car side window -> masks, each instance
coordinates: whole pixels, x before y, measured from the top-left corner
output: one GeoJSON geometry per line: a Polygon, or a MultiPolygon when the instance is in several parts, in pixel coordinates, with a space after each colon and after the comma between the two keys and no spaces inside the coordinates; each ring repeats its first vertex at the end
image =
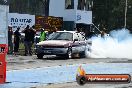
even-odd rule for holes
{"type": "Polygon", "coordinates": [[[78,40],[79,42],[78,33],[74,33],[74,39],[78,40]]]}
{"type": "Polygon", "coordinates": [[[81,41],[82,40],[81,37],[80,33],[77,33],[78,37],[78,40],[81,41]]]}
{"type": "Polygon", "coordinates": [[[74,33],[74,39],[78,40],[79,41],[85,41],[85,36],[81,35],[83,34],[78,33],[74,33]]]}
{"type": "Polygon", "coordinates": [[[85,41],[85,36],[81,34],[80,35],[80,41],[85,41]]]}
{"type": "Polygon", "coordinates": [[[78,33],[78,40],[80,41],[84,41],[85,40],[85,36],[84,36],[80,33],[78,33]]]}

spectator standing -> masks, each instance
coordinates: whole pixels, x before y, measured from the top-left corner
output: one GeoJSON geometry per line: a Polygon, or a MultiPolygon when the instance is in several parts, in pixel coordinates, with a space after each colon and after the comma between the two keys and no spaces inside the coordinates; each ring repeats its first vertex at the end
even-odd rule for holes
{"type": "Polygon", "coordinates": [[[27,25],[27,27],[21,32],[25,33],[24,46],[25,44],[25,56],[27,56],[27,54],[32,55],[32,50],[31,49],[32,45],[34,42],[35,29],[34,31],[32,27],[31,29],[29,25],[27,25]]]}
{"type": "Polygon", "coordinates": [[[39,42],[40,40],[40,42],[46,40],[46,34],[44,29],[42,28],[41,29],[40,38],[39,42]]]}
{"type": "Polygon", "coordinates": [[[13,44],[12,39],[13,33],[12,26],[10,24],[8,27],[8,54],[13,54],[13,44]]]}
{"type": "Polygon", "coordinates": [[[20,37],[21,35],[19,31],[21,29],[18,27],[16,31],[14,33],[14,54],[16,55],[18,53],[19,45],[20,37]]]}
{"type": "Polygon", "coordinates": [[[33,44],[35,40],[34,40],[36,32],[34,24],[31,28],[31,34],[32,38],[31,36],[32,40],[32,42],[33,44]]]}

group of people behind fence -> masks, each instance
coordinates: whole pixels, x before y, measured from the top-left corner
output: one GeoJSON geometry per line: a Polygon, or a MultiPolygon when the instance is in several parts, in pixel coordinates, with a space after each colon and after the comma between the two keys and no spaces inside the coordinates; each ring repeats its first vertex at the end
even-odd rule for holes
{"type": "MultiPolygon", "coordinates": [[[[19,52],[19,47],[20,43],[19,45],[21,37],[21,33],[19,32],[20,30],[19,26],[14,33],[11,26],[8,26],[8,45],[9,51],[8,49],[8,54],[12,54],[17,55],[19,52]],[[14,34],[14,38],[12,37],[14,34]]],[[[33,54],[32,49],[32,47],[34,43],[36,33],[35,26],[30,27],[28,24],[27,26],[24,30],[20,31],[25,34],[24,37],[24,41],[23,41],[25,49],[24,54],[25,56],[30,55],[32,55],[33,54]]],[[[46,39],[46,34],[43,28],[41,28],[41,30],[40,37],[38,42],[43,41],[46,39]]]]}

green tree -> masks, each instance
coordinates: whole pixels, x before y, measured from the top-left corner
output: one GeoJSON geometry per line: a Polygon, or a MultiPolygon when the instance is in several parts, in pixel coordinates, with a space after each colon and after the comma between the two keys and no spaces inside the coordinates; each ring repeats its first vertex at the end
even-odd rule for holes
{"type": "MultiPolygon", "coordinates": [[[[111,31],[113,29],[123,28],[124,26],[125,10],[125,0],[96,0],[95,2],[94,0],[93,14],[94,18],[94,22],[97,26],[98,24],[102,25],[100,27],[101,31],[103,27],[105,27],[109,30],[107,31],[111,31]]],[[[127,21],[127,28],[130,28],[128,29],[132,28],[132,14],[131,16],[132,12],[132,0],[128,0],[128,6],[127,21]]]]}
{"type": "Polygon", "coordinates": [[[38,15],[44,15],[48,16],[48,12],[49,8],[48,9],[49,5],[49,0],[9,0],[10,4],[9,2],[10,12],[19,13],[33,14],[38,15]]]}

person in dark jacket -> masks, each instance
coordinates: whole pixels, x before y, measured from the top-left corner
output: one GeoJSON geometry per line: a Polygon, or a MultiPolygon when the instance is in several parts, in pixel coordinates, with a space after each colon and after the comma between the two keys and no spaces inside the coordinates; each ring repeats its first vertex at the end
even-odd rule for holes
{"type": "Polygon", "coordinates": [[[13,54],[13,44],[12,37],[13,33],[12,26],[10,24],[8,27],[8,54],[13,54]]]}
{"type": "Polygon", "coordinates": [[[25,44],[25,56],[27,56],[27,54],[32,55],[32,51],[31,48],[34,42],[34,36],[36,32],[35,33],[35,29],[34,31],[32,27],[31,29],[29,25],[27,25],[27,27],[21,32],[25,33],[24,46],[25,44]]]}
{"type": "Polygon", "coordinates": [[[18,53],[19,46],[20,36],[21,35],[19,31],[20,30],[19,26],[16,31],[14,33],[14,54],[18,53]]]}

